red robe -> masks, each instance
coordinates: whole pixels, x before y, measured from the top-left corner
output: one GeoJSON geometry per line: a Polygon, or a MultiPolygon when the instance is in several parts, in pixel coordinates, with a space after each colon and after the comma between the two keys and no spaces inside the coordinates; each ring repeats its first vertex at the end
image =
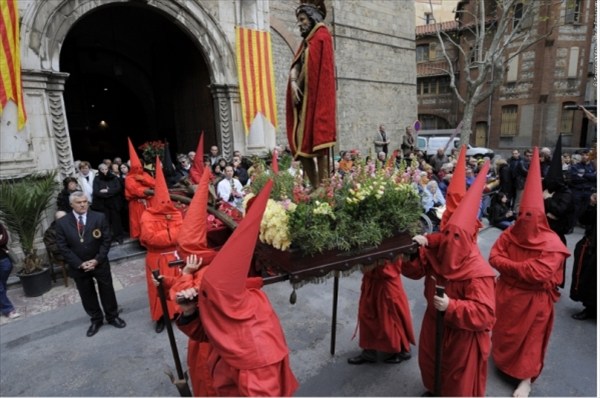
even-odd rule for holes
{"type": "MultiPolygon", "coordinates": [[[[198,318],[185,326],[178,323],[178,327],[192,339],[209,343],[208,367],[214,388],[219,396],[292,396],[299,385],[290,368],[289,355],[284,335],[279,322],[274,313],[266,295],[261,289],[262,278],[249,278],[247,282],[248,292],[251,297],[248,301],[254,304],[247,314],[238,314],[240,318],[228,320],[221,314],[213,317],[218,309],[211,305],[206,306],[202,301],[208,301],[203,293],[199,295],[199,306],[202,319],[198,318]]],[[[189,286],[189,283],[183,283],[172,289],[177,291],[189,286]]],[[[209,289],[207,296],[213,297],[209,289]]],[[[200,282],[200,291],[202,292],[202,282],[200,282]]]]}
{"type": "Polygon", "coordinates": [[[155,181],[154,178],[145,172],[137,173],[131,171],[127,175],[125,179],[125,197],[129,203],[129,214],[130,236],[132,238],[138,238],[141,232],[140,223],[141,216],[145,209],[152,206],[152,196],[145,195],[144,191],[148,189],[154,189],[155,185],[155,181]]]}
{"type": "Polygon", "coordinates": [[[361,294],[359,304],[359,327],[360,333],[359,346],[363,349],[368,349],[388,353],[410,352],[410,344],[415,344],[412,321],[407,297],[402,284],[400,273],[402,262],[398,261],[394,263],[389,262],[364,273],[362,281],[361,294]]]}
{"type": "MultiPolygon", "coordinates": [[[[433,305],[436,283],[444,286],[446,295],[451,299],[444,315],[444,331],[442,345],[441,396],[485,396],[487,373],[487,362],[490,352],[490,333],[495,320],[494,280],[496,275],[482,257],[475,243],[471,242],[471,247],[465,247],[462,259],[450,269],[441,265],[444,251],[438,251],[442,234],[428,235],[429,246],[420,248],[420,256],[413,261],[403,263],[402,274],[412,279],[425,278],[424,295],[427,301],[427,308],[423,319],[419,341],[419,364],[423,383],[429,392],[434,392],[435,376],[435,340],[437,311],[433,305]]],[[[461,235],[462,241],[468,242],[469,233],[461,235]]]]}
{"type": "MultiPolygon", "coordinates": [[[[141,227],[140,242],[147,249],[146,262],[146,274],[150,312],[152,321],[156,321],[162,317],[163,312],[156,286],[153,283],[152,271],[158,269],[162,275],[168,278],[174,278],[179,276],[181,270],[177,267],[169,267],[168,262],[176,259],[173,253],[175,251],[177,238],[182,224],[182,219],[179,212],[175,212],[167,214],[154,213],[151,208],[142,214],[140,222],[141,227]]],[[[181,312],[178,305],[173,301],[167,300],[169,315],[171,319],[176,312],[181,312]]]]}
{"type": "Polygon", "coordinates": [[[490,253],[490,264],[500,272],[496,289],[497,321],[492,333],[492,356],[497,367],[504,373],[521,380],[531,378],[533,382],[541,373],[554,319],[554,303],[558,301],[560,294],[557,289],[563,278],[562,262],[568,257],[568,252],[559,249],[563,246],[556,234],[547,233],[544,238],[548,244],[540,242],[539,248],[524,248],[514,243],[509,234],[511,227],[497,239],[490,253]]]}
{"type": "Polygon", "coordinates": [[[333,147],[336,142],[336,101],[333,41],[330,32],[323,23],[317,23],[305,40],[306,46],[302,45],[297,51],[292,64],[296,64],[304,53],[304,64],[300,75],[305,77],[301,89],[304,95],[303,100],[297,107],[294,103],[291,87],[289,81],[286,96],[286,124],[289,147],[294,158],[301,157],[314,157],[317,151],[333,147]]]}
{"type": "MultiPolygon", "coordinates": [[[[189,338],[188,343],[187,356],[188,372],[192,387],[194,397],[213,396],[218,395],[216,390],[208,363],[210,357],[213,350],[212,346],[208,341],[202,330],[196,331],[195,338],[189,338]]],[[[174,300],[176,292],[198,285],[200,273],[198,271],[195,275],[183,274],[175,279],[169,279],[168,284],[170,292],[170,298],[174,300]]],[[[192,333],[188,330],[194,330],[195,324],[188,326],[182,326],[178,324],[178,327],[187,334],[192,333]]]]}

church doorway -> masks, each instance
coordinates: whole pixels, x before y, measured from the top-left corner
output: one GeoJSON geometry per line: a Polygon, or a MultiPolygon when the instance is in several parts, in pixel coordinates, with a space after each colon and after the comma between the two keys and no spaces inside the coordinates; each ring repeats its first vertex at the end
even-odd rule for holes
{"type": "Polygon", "coordinates": [[[180,26],[157,10],[141,4],[112,4],[97,8],[79,19],[66,36],[60,55],[60,71],[70,73],[65,85],[64,100],[74,160],[89,160],[94,168],[105,158],[121,157],[124,161],[128,159],[127,136],[137,148],[147,141],[161,140],[169,142],[171,154],[186,153],[196,148],[201,131],[205,131],[205,148],[218,144],[209,70],[201,51],[180,26]]]}

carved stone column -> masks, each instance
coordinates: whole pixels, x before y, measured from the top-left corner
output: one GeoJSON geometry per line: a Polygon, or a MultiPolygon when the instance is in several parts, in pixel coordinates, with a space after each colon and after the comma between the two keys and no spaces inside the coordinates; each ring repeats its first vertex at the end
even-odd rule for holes
{"type": "Polygon", "coordinates": [[[236,85],[218,84],[212,84],[210,87],[213,95],[217,133],[217,138],[221,153],[226,159],[230,159],[233,153],[234,147],[238,147],[235,142],[235,132],[240,130],[239,122],[241,118],[237,117],[240,101],[238,88],[236,85]]]}
{"type": "Polygon", "coordinates": [[[54,139],[54,145],[56,150],[58,166],[61,180],[68,176],[73,175],[74,171],[73,157],[70,136],[68,130],[65,104],[63,95],[65,82],[69,75],[68,73],[52,72],[48,74],[47,98],[51,121],[51,135],[54,139]]]}

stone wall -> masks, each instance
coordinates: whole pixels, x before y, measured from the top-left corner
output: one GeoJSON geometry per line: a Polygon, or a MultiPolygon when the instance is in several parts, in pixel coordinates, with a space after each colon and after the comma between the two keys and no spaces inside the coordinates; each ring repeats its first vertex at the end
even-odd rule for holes
{"type": "MultiPolygon", "coordinates": [[[[417,118],[417,101],[415,93],[416,73],[414,46],[414,2],[380,0],[374,1],[345,0],[326,2],[328,9],[326,21],[334,37],[337,77],[337,110],[338,144],[335,151],[356,148],[366,153],[373,148],[372,141],[379,124],[384,123],[392,141],[392,148],[398,147],[405,126],[412,123],[417,118]]],[[[281,36],[274,34],[273,38],[280,123],[278,141],[285,144],[285,88],[290,61],[293,55],[281,36]]],[[[284,22],[295,36],[299,36],[293,12],[298,3],[294,0],[270,3],[271,18],[284,22]]]]}

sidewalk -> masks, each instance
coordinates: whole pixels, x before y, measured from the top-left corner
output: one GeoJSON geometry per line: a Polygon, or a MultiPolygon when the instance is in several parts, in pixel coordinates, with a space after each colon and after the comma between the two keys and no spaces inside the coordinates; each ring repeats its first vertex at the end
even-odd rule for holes
{"type": "MultiPolygon", "coordinates": [[[[68,288],[64,286],[64,282],[60,272],[58,272],[56,282],[52,282],[52,288],[46,293],[38,297],[26,297],[20,284],[19,283],[10,285],[7,292],[9,298],[22,317],[11,319],[0,315],[0,326],[21,320],[28,317],[81,301],[73,280],[69,278],[68,288]]],[[[113,277],[113,284],[116,292],[136,283],[145,281],[145,257],[139,257],[137,258],[120,260],[115,262],[111,262],[111,270],[113,277]]]]}

